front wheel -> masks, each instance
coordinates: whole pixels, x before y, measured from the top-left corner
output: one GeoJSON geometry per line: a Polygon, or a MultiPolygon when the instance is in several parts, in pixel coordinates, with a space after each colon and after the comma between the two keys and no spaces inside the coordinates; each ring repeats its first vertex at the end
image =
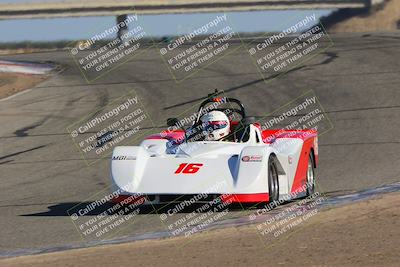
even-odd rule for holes
{"type": "Polygon", "coordinates": [[[307,168],[306,178],[307,180],[307,187],[306,192],[307,196],[308,196],[312,195],[315,191],[315,177],[314,162],[314,158],[312,154],[313,153],[310,153],[307,168]]]}
{"type": "Polygon", "coordinates": [[[268,177],[269,197],[269,201],[271,202],[280,200],[279,199],[279,189],[278,170],[277,168],[276,157],[272,155],[269,157],[268,166],[268,177]]]}

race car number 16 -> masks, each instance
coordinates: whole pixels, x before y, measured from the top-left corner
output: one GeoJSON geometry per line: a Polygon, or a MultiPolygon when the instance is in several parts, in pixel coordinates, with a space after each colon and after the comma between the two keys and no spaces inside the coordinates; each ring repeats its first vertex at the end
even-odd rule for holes
{"type": "Polygon", "coordinates": [[[175,172],[175,174],[193,174],[199,171],[200,167],[204,165],[200,163],[193,163],[189,164],[187,163],[183,163],[179,165],[179,166],[175,172]]]}

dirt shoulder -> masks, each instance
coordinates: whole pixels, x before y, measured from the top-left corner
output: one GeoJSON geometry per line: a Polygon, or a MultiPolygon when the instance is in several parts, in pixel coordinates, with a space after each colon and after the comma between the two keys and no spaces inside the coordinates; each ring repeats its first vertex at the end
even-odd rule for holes
{"type": "MultiPolygon", "coordinates": [[[[384,6],[367,14],[362,14],[351,17],[339,22],[332,26],[327,25],[330,33],[341,33],[346,32],[350,33],[359,32],[389,32],[398,31],[398,25],[400,22],[400,1],[396,0],[387,0],[384,6]]],[[[339,12],[334,12],[331,16],[334,18],[340,17],[341,11],[337,11],[339,12]]]]}
{"type": "Polygon", "coordinates": [[[399,233],[400,225],[398,204],[400,200],[400,193],[394,193],[365,201],[320,212],[302,224],[299,230],[271,242],[271,246],[262,245],[259,235],[253,226],[246,226],[216,230],[191,236],[189,241],[183,237],[160,240],[154,240],[65,251],[61,252],[5,259],[0,261],[0,266],[188,266],[215,266],[228,265],[239,266],[243,265],[258,266],[384,266],[398,266],[400,258],[400,246],[399,233]]]}
{"type": "Polygon", "coordinates": [[[49,77],[46,75],[38,75],[20,74],[12,73],[0,72],[0,99],[5,98],[30,88],[43,81],[49,77]]]}

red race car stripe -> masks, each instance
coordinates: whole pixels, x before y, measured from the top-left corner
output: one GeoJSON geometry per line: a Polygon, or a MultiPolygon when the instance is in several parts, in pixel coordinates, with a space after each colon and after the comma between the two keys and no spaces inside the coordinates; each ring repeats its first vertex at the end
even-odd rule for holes
{"type": "Polygon", "coordinates": [[[237,203],[251,203],[268,202],[269,200],[269,194],[267,193],[255,193],[253,194],[226,194],[221,196],[221,200],[224,202],[237,203]]]}
{"type": "Polygon", "coordinates": [[[294,179],[293,184],[291,190],[292,193],[296,192],[303,192],[305,191],[301,189],[303,185],[305,185],[307,181],[306,180],[306,176],[308,164],[309,155],[312,147],[313,145],[313,138],[306,140],[303,144],[302,150],[301,150],[298,162],[294,179]]]}

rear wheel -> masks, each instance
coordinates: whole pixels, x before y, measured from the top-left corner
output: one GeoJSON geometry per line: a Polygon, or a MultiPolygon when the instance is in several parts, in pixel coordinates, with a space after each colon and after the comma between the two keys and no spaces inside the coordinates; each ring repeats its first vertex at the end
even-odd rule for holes
{"type": "Polygon", "coordinates": [[[307,168],[306,178],[307,180],[307,191],[306,189],[307,196],[308,196],[312,195],[315,191],[315,177],[314,162],[314,158],[312,153],[310,153],[307,168]]]}
{"type": "Polygon", "coordinates": [[[276,157],[272,155],[269,157],[268,166],[268,177],[269,197],[269,202],[278,201],[279,197],[279,187],[278,172],[277,168],[276,157]]]}

